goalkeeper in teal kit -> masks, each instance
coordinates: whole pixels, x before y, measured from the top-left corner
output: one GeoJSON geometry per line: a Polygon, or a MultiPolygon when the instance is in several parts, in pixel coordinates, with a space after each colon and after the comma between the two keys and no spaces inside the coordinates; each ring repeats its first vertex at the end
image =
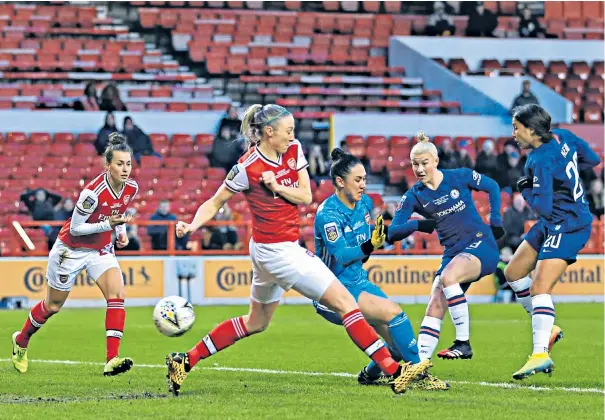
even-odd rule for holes
{"type": "MultiPolygon", "coordinates": [[[[316,253],[337,277],[355,298],[363,314],[388,344],[393,357],[414,364],[420,362],[416,337],[409,319],[398,304],[390,300],[380,288],[369,281],[367,273],[362,266],[373,251],[383,246],[386,240],[386,229],[380,216],[373,230],[370,225],[372,206],[372,200],[364,194],[366,178],[366,172],[359,159],[336,148],[332,153],[331,177],[337,191],[319,207],[315,221],[315,237],[316,253]]],[[[382,375],[379,367],[372,363],[359,373],[358,382],[363,385],[388,383],[389,378],[382,375]]],[[[449,389],[449,384],[428,374],[411,384],[413,389],[444,390],[449,389]]],[[[341,325],[340,317],[317,302],[313,302],[317,312],[329,321],[341,325]]]]}

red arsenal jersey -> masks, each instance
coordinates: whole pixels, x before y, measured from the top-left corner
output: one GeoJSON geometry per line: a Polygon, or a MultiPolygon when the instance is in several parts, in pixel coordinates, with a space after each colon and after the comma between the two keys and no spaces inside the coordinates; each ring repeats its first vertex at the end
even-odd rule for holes
{"type": "MultiPolygon", "coordinates": [[[[112,215],[124,214],[129,204],[135,196],[138,190],[138,184],[133,180],[128,178],[120,192],[115,192],[110,185],[108,172],[104,172],[89,183],[81,193],[75,207],[74,212],[78,212],[80,216],[88,216],[87,223],[97,223],[102,222],[107,219],[112,215]]],[[[72,248],[85,248],[94,249],[102,251],[112,252],[111,230],[87,235],[75,236],[70,233],[70,228],[71,218],[66,221],[61,230],[58,237],[64,244],[72,248]]]]}
{"type": "Polygon", "coordinates": [[[229,173],[225,181],[226,187],[231,191],[244,193],[252,214],[253,236],[254,241],[258,243],[273,243],[298,241],[300,235],[298,210],[296,205],[270,191],[260,180],[262,172],[273,171],[277,182],[289,187],[298,187],[299,181],[298,171],[305,169],[308,165],[302,151],[302,147],[299,141],[294,140],[284,154],[280,155],[277,161],[273,161],[265,157],[256,147],[252,147],[247,153],[243,155],[229,173]]]}

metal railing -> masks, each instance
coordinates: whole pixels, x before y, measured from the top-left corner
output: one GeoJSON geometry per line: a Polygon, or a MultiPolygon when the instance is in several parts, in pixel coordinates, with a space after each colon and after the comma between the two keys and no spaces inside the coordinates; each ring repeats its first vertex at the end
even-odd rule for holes
{"type": "MultiPolygon", "coordinates": [[[[202,229],[190,235],[189,242],[192,250],[177,250],[175,246],[175,231],[176,221],[163,221],[135,220],[132,224],[138,227],[155,226],[166,226],[169,233],[167,237],[167,248],[163,250],[152,250],[146,235],[139,235],[141,246],[141,250],[131,251],[116,249],[116,255],[121,256],[193,256],[248,255],[248,243],[252,233],[252,221],[216,221],[208,222],[202,229]],[[221,226],[228,226],[238,229],[239,234],[242,230],[237,228],[245,228],[246,235],[237,239],[243,244],[240,250],[231,249],[227,250],[207,250],[201,249],[202,232],[204,228],[220,227],[221,226]]],[[[11,225],[9,242],[10,256],[45,256],[49,253],[47,247],[36,246],[36,242],[30,236],[32,228],[39,228],[43,226],[61,227],[65,221],[13,221],[11,225]]],[[[442,255],[442,249],[436,241],[436,237],[428,234],[417,232],[414,235],[414,242],[413,247],[404,249],[401,242],[394,244],[392,249],[375,251],[376,255],[442,255]]],[[[593,229],[592,242],[596,237],[596,244],[590,253],[603,254],[603,220],[593,222],[593,229]]],[[[308,223],[301,223],[301,228],[312,226],[314,220],[310,218],[308,223]]],[[[526,226],[526,232],[532,223],[528,222],[526,226]]]]}

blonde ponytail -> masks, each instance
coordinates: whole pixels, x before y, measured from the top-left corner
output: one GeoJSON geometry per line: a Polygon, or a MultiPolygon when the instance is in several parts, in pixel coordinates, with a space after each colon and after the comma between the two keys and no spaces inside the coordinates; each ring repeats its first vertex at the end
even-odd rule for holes
{"type": "Polygon", "coordinates": [[[262,109],[262,105],[258,104],[254,104],[247,108],[243,116],[240,131],[241,135],[245,138],[248,146],[248,148],[257,144],[262,136],[260,129],[255,123],[255,117],[258,111],[262,109]]]}
{"type": "Polygon", "coordinates": [[[436,160],[438,157],[438,152],[436,147],[434,143],[430,142],[430,139],[423,131],[419,131],[416,136],[417,140],[417,144],[412,147],[410,154],[410,159],[413,159],[414,156],[425,153],[430,153],[436,160]]]}

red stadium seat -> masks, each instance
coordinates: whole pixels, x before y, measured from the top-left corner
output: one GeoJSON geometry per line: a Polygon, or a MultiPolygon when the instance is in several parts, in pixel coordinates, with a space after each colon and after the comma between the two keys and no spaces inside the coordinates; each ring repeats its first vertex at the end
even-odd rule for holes
{"type": "Polygon", "coordinates": [[[65,133],[61,132],[59,133],[55,133],[54,137],[54,141],[57,143],[67,143],[69,144],[74,143],[74,135],[71,133],[65,133]]]}
{"type": "Polygon", "coordinates": [[[161,167],[162,163],[161,159],[155,156],[142,156],[141,159],[141,167],[144,168],[157,168],[161,167]]]}
{"type": "Polygon", "coordinates": [[[165,168],[184,168],[185,166],[186,161],[184,158],[178,157],[165,157],[163,163],[165,168]]]}
{"type": "Polygon", "coordinates": [[[217,168],[209,167],[207,173],[207,177],[212,180],[220,180],[219,184],[221,184],[226,176],[227,174],[224,168],[217,168]]]}
{"type": "Polygon", "coordinates": [[[96,141],[97,135],[94,133],[79,133],[77,137],[77,141],[81,143],[93,143],[96,141]]]}
{"type": "Polygon", "coordinates": [[[180,146],[185,145],[192,147],[193,147],[193,138],[188,134],[173,134],[172,137],[172,144],[176,146],[180,146]]]}
{"type": "Polygon", "coordinates": [[[97,152],[95,146],[89,143],[79,143],[74,146],[73,151],[74,154],[80,156],[96,156],[97,152]]]}
{"type": "Polygon", "coordinates": [[[47,144],[51,142],[51,138],[49,133],[31,133],[29,137],[30,143],[35,144],[47,144]]]}
{"type": "Polygon", "coordinates": [[[27,141],[27,137],[25,133],[21,132],[10,132],[8,133],[7,134],[6,139],[8,143],[26,143],[27,141]]]}
{"type": "Polygon", "coordinates": [[[202,155],[202,156],[187,157],[187,165],[188,167],[197,168],[208,168],[210,164],[209,165],[209,160],[207,156],[202,155]]]}

